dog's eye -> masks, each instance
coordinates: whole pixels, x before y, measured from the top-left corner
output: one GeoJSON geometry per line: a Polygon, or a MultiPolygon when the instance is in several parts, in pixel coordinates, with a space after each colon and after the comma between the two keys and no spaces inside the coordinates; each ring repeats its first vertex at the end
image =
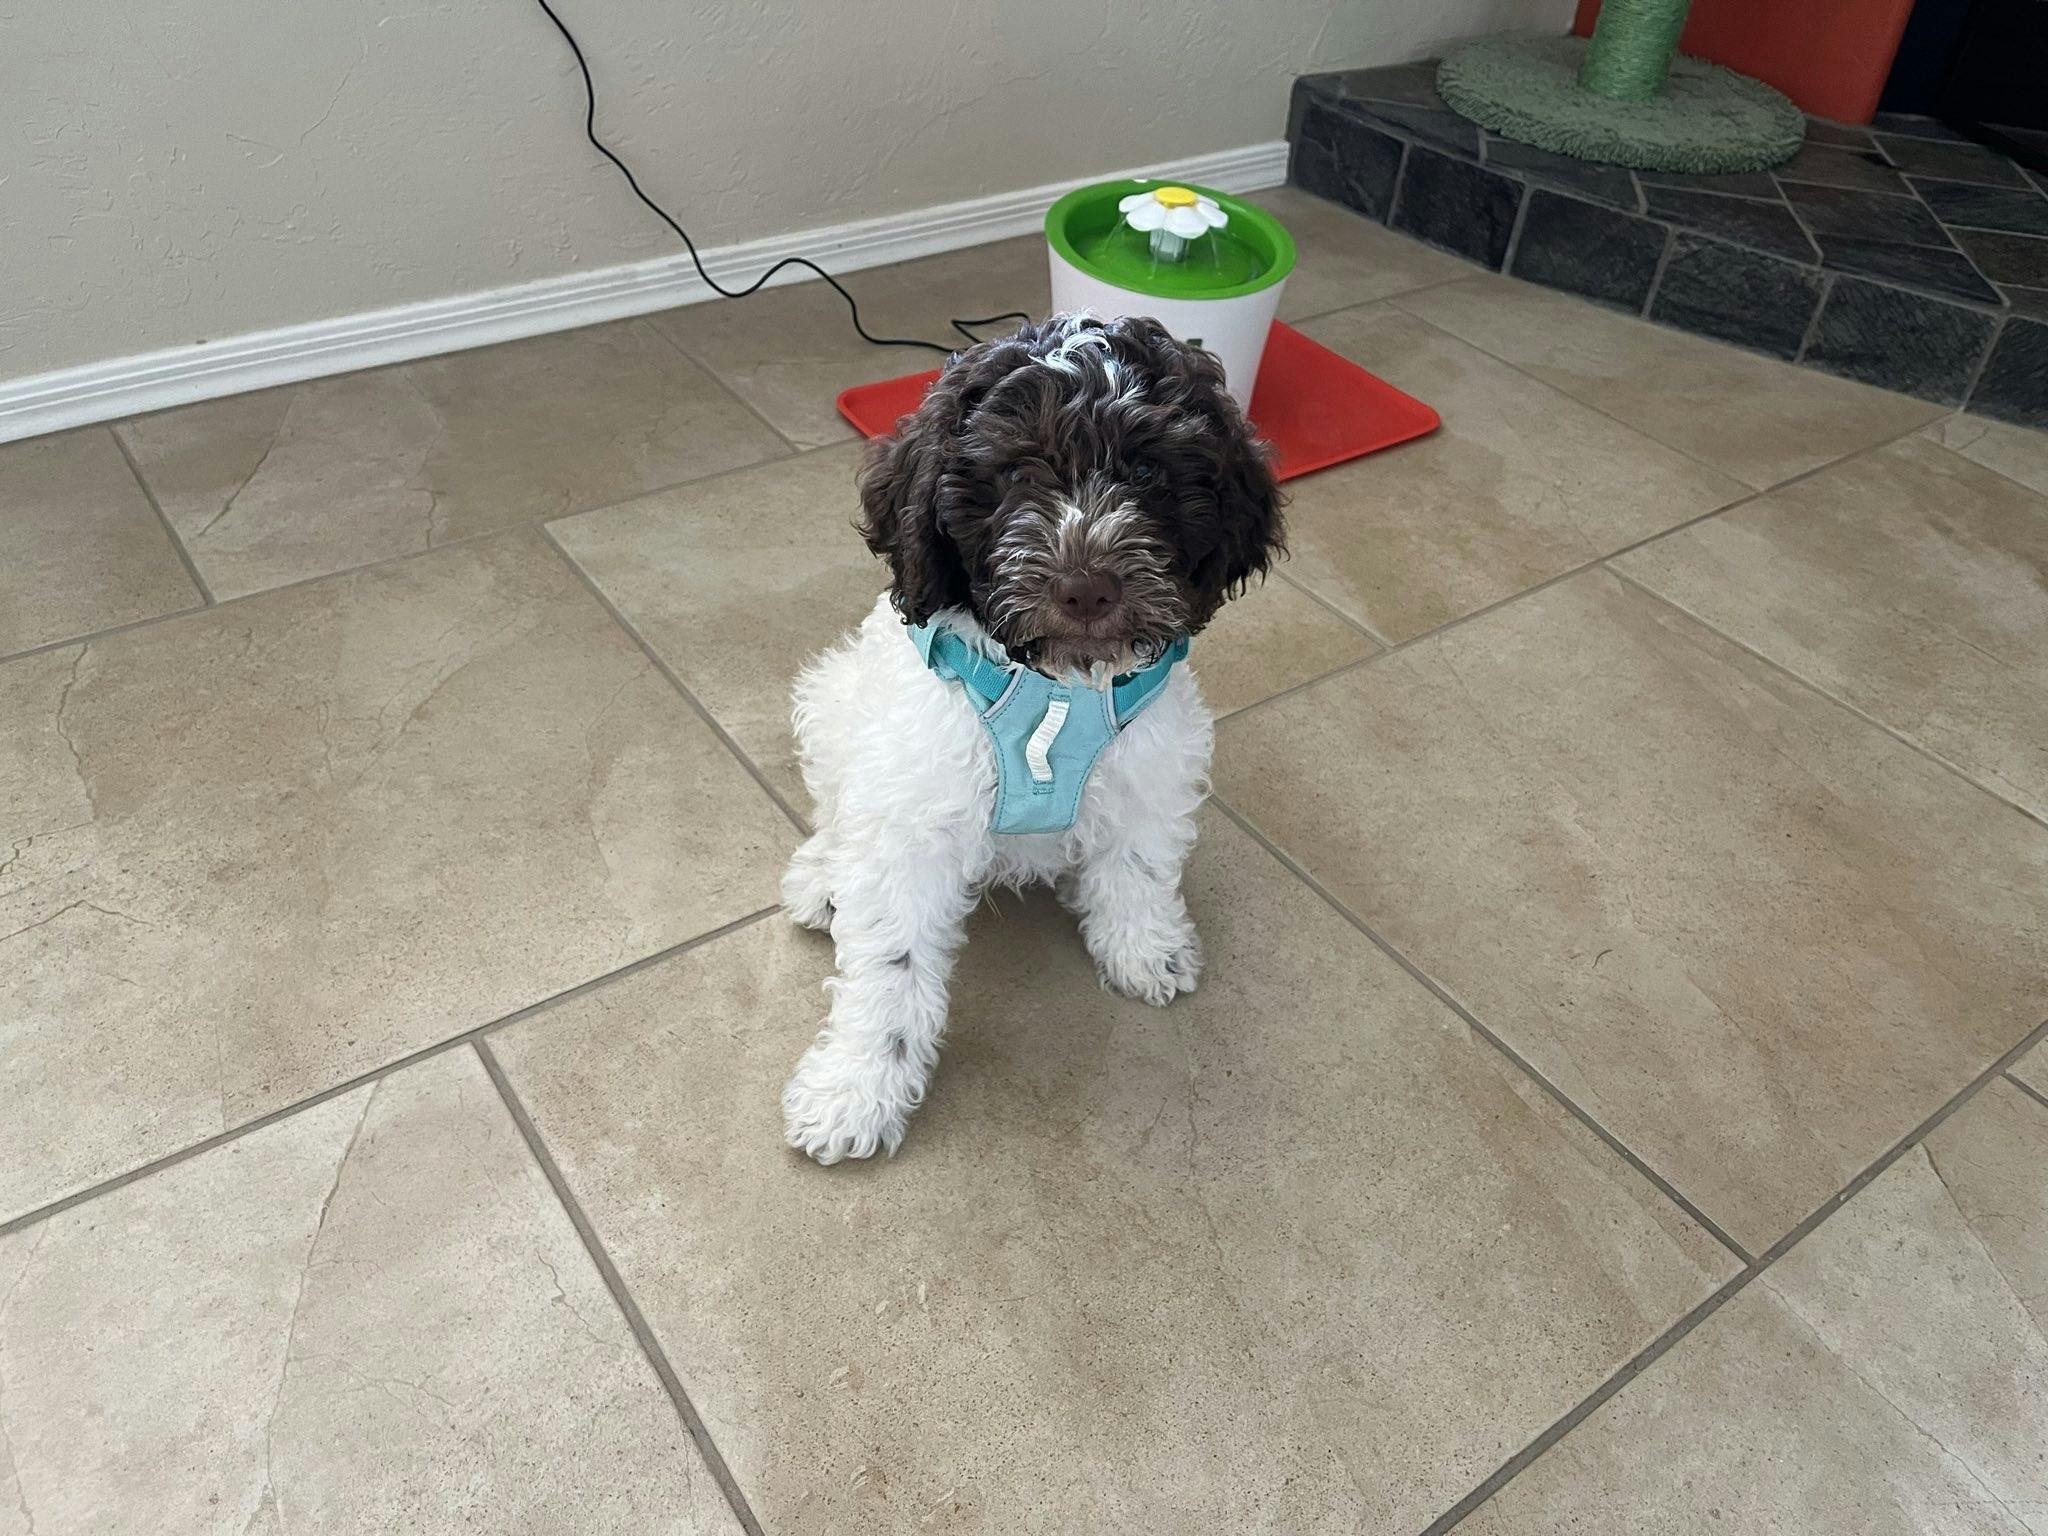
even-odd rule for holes
{"type": "Polygon", "coordinates": [[[1132,483],[1142,487],[1150,487],[1159,483],[1163,478],[1163,474],[1154,462],[1147,460],[1140,460],[1132,466],[1130,473],[1132,483]]]}

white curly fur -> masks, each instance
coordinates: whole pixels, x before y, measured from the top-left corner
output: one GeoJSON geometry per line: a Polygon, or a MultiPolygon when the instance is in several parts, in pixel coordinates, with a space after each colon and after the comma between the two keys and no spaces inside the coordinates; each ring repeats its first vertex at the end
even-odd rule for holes
{"type": "MultiPolygon", "coordinates": [[[[986,887],[1052,882],[1079,924],[1105,988],[1160,1006],[1195,987],[1202,959],[1180,889],[1181,868],[1195,840],[1194,814],[1206,794],[1214,721],[1186,664],[1176,667],[1151,704],[1103,750],[1085,790],[1074,827],[1060,835],[995,835],[990,829],[995,790],[993,750],[963,689],[929,671],[885,597],[854,632],[807,667],[795,686],[794,718],[804,776],[815,805],[817,832],[798,850],[782,883],[783,904],[798,923],[833,934],[838,965],[826,1024],[799,1063],[782,1095],[788,1143],[824,1164],[896,1150],[932,1076],[946,1020],[948,981],[967,917],[986,887]]],[[[944,621],[970,639],[980,636],[972,618],[954,611],[944,621]]]]}

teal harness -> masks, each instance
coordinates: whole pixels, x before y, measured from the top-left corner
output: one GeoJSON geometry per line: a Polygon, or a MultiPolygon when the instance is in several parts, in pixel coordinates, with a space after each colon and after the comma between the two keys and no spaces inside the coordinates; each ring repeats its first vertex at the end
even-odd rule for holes
{"type": "Polygon", "coordinates": [[[910,635],[926,665],[943,680],[957,681],[973,704],[995,750],[997,789],[992,831],[1009,835],[1061,832],[1073,826],[1083,792],[1102,749],[1158,695],[1173,666],[1188,655],[1188,637],[1178,637],[1160,658],[1143,669],[1115,677],[1108,688],[1094,688],[1077,678],[1058,682],[1026,666],[995,661],[954,632],[935,622],[910,627],[910,635]]]}

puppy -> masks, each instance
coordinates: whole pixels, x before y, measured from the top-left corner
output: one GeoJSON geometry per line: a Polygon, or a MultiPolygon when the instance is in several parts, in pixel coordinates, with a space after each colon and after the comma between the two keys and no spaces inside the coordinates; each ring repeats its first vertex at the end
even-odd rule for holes
{"type": "Polygon", "coordinates": [[[861,476],[862,536],[889,565],[892,588],[855,632],[804,670],[795,687],[794,722],[818,831],[797,851],[781,891],[795,921],[833,934],[838,964],[826,1023],[783,1093],[787,1141],[823,1164],[897,1149],[933,1072],[946,1019],[948,979],[968,915],[987,886],[1050,882],[1073,913],[1105,988],[1159,1006],[1196,985],[1202,956],[1179,886],[1209,768],[1214,721],[1184,660],[1188,640],[1284,550],[1279,496],[1271,469],[1209,354],[1181,345],[1153,320],[1057,316],[958,354],[895,436],[875,444],[861,476]]]}

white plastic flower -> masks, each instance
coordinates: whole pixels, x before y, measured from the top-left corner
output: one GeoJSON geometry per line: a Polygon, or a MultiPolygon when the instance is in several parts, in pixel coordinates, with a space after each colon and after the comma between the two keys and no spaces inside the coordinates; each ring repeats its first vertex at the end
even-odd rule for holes
{"type": "Polygon", "coordinates": [[[1184,187],[1169,184],[1129,195],[1120,200],[1119,209],[1128,225],[1141,232],[1162,231],[1181,240],[1193,239],[1228,223],[1228,216],[1214,200],[1184,187]]]}

